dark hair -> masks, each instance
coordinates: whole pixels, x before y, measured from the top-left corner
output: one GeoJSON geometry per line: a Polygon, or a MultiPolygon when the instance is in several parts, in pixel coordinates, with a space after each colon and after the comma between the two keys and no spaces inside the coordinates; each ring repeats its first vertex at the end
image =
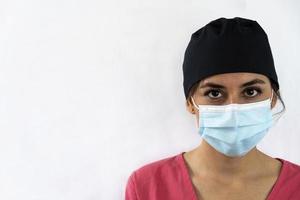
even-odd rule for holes
{"type": "MultiPolygon", "coordinates": [[[[280,93],[280,91],[278,87],[277,88],[277,84],[270,79],[269,79],[271,83],[271,87],[272,87],[276,95],[280,101],[283,106],[283,109],[279,112],[275,114],[277,114],[285,112],[286,108],[285,104],[280,93]]],[[[190,90],[187,98],[186,101],[190,101],[191,99],[191,95],[192,97],[198,87],[200,82],[199,80],[198,82],[193,85],[190,90]]]]}

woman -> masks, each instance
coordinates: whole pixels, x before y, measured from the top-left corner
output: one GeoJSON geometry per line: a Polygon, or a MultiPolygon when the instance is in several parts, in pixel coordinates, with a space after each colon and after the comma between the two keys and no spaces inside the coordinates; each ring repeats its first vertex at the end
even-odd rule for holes
{"type": "Polygon", "coordinates": [[[153,162],[143,166],[133,172],[128,179],[125,196],[126,200],[183,200],[230,199],[281,200],[286,199],[293,200],[300,199],[300,166],[284,159],[271,157],[258,150],[256,146],[274,124],[276,114],[273,109],[279,99],[285,109],[279,90],[279,85],[267,36],[265,32],[257,22],[249,19],[236,17],[230,19],[220,18],[210,22],[193,34],[185,52],[183,65],[184,87],[187,110],[196,116],[198,131],[202,138],[201,143],[195,149],[153,162]]]}

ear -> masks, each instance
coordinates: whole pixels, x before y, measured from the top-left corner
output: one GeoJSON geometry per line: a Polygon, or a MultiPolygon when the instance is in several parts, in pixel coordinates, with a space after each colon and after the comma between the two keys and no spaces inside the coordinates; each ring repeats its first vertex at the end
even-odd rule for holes
{"type": "Polygon", "coordinates": [[[273,94],[271,105],[271,109],[275,106],[278,98],[276,94],[275,93],[274,91],[273,94]]]}
{"type": "Polygon", "coordinates": [[[191,114],[195,114],[196,112],[195,113],[195,108],[191,101],[191,100],[190,96],[186,101],[186,107],[187,111],[191,113],[191,114]]]}

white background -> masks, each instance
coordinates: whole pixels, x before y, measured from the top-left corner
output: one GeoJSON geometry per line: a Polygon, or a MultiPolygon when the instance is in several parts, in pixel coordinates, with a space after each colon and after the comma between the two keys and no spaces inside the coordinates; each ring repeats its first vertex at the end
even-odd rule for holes
{"type": "Polygon", "coordinates": [[[300,125],[299,90],[300,2],[295,0],[263,1],[259,0],[241,1],[192,0],[188,1],[168,0],[130,0],[126,1],[116,0],[106,1],[84,0],[0,0],[0,159],[0,200],[112,200],[123,199],[127,178],[131,172],[144,164],[189,150],[197,146],[202,140],[197,133],[195,117],[186,111],[182,82],[182,68],[183,54],[191,34],[210,21],[220,17],[233,17],[238,16],[257,20],[267,33],[272,50],[281,90],[287,109],[276,125],[258,146],[267,154],[285,159],[300,164],[300,125]]]}

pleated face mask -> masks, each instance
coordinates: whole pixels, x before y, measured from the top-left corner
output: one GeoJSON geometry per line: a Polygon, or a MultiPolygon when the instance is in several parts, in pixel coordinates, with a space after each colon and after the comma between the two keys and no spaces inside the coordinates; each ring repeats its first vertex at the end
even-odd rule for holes
{"type": "Polygon", "coordinates": [[[269,129],[273,124],[273,118],[271,109],[271,105],[273,94],[273,89],[271,98],[262,101],[251,103],[242,104],[214,105],[196,105],[192,96],[192,101],[194,105],[199,111],[199,129],[198,131],[202,138],[214,148],[221,153],[231,157],[242,156],[246,154],[258,144],[261,139],[265,136],[269,129]]]}

